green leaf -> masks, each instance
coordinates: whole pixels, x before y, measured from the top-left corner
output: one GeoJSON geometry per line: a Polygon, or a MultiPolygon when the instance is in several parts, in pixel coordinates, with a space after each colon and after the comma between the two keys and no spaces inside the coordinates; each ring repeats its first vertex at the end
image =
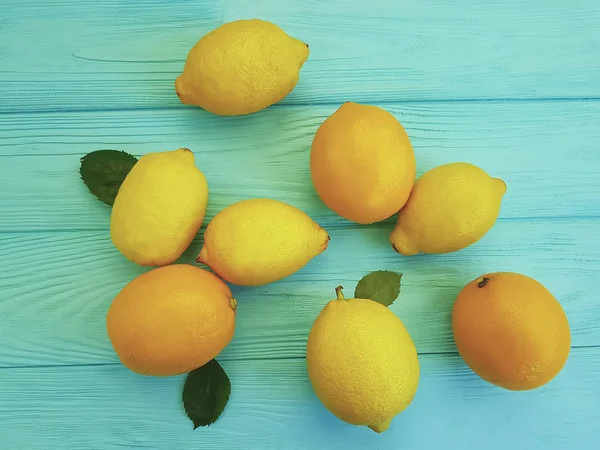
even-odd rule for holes
{"type": "Polygon", "coordinates": [[[354,296],[357,298],[371,299],[387,306],[391,305],[398,296],[400,292],[401,278],[403,274],[390,271],[376,271],[367,275],[360,280],[356,287],[354,296]]]}
{"type": "Polygon", "coordinates": [[[132,168],[137,163],[137,158],[123,151],[111,150],[98,150],[85,155],[81,160],[80,174],[82,179],[92,194],[105,203],[112,206],[121,185],[126,176],[132,168]]]}
{"type": "Polygon", "coordinates": [[[213,359],[203,366],[189,373],[184,384],[182,397],[185,410],[187,415],[194,425],[194,429],[203,426],[207,426],[213,424],[219,417],[223,411],[228,401],[231,390],[231,386],[229,378],[223,369],[217,361],[213,359]]]}

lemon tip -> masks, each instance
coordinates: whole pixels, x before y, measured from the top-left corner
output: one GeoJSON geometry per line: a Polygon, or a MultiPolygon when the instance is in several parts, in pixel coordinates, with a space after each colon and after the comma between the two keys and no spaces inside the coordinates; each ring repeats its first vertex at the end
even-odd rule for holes
{"type": "Polygon", "coordinates": [[[368,425],[368,429],[369,428],[377,433],[381,433],[387,430],[389,427],[391,423],[391,419],[389,419],[385,421],[378,424],[368,425]]]}
{"type": "Polygon", "coordinates": [[[507,185],[506,185],[505,181],[499,178],[493,178],[494,184],[496,188],[500,195],[504,195],[507,189],[507,185]]]}

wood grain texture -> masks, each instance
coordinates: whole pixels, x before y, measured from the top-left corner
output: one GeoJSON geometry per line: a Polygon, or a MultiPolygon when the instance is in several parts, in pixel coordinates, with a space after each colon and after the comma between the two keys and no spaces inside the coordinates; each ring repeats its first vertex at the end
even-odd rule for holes
{"type": "MultiPolygon", "coordinates": [[[[129,448],[168,450],[200,449],[305,450],[403,449],[572,450],[600,448],[600,324],[596,288],[600,275],[600,152],[600,3],[596,0],[452,0],[127,0],[0,0],[0,449],[5,450],[107,450],[129,448]],[[105,334],[105,315],[112,299],[127,282],[147,269],[126,261],[111,244],[108,229],[110,210],[88,193],[78,176],[79,157],[98,148],[122,148],[137,155],[180,147],[192,148],[211,188],[207,220],[224,207],[242,198],[262,196],[283,199],[305,210],[331,233],[331,247],[299,272],[279,282],[255,288],[232,287],[239,304],[235,338],[219,357],[231,378],[234,393],[222,419],[210,428],[193,431],[180,406],[182,377],[160,379],[135,375],[120,364],[105,334]],[[336,216],[318,200],[309,178],[308,161],[311,140],[319,124],[345,100],[377,104],[390,110],[406,126],[416,150],[419,174],[439,164],[460,160],[473,162],[509,184],[499,221],[483,240],[468,249],[447,255],[404,257],[392,252],[387,239],[394,220],[360,228],[336,216]],[[317,401],[307,380],[304,353],[309,326],[340,283],[349,294],[363,274],[380,268],[404,272],[402,292],[392,309],[404,321],[416,343],[421,364],[421,382],[414,402],[382,436],[338,421],[317,401]],[[548,287],[564,306],[573,333],[573,349],[566,367],[551,384],[533,392],[513,393],[488,385],[471,372],[457,355],[449,325],[453,299],[465,283],[486,272],[501,270],[528,273],[548,287]],[[310,45],[311,52],[296,89],[280,104],[251,116],[224,119],[179,103],[172,85],[190,48],[202,34],[225,22],[251,16],[271,20],[310,45]]],[[[201,232],[180,262],[192,262],[202,243],[201,232]]]]}
{"type": "Polygon", "coordinates": [[[311,56],[302,71],[300,84],[284,102],[288,104],[339,103],[345,101],[414,101],[447,99],[536,98],[600,98],[600,35],[600,4],[595,0],[575,0],[566,5],[562,0],[507,0],[499,2],[474,0],[377,0],[294,0],[283,2],[276,0],[165,1],[153,0],[122,1],[118,0],[64,0],[53,2],[49,9],[47,0],[3,0],[0,15],[0,112],[172,107],[181,107],[172,84],[182,69],[188,51],[201,36],[222,23],[243,18],[257,17],[275,22],[292,35],[311,44],[311,56]]]}
{"type": "Polygon", "coordinates": [[[229,361],[222,364],[233,382],[231,399],[220,420],[210,427],[194,430],[182,411],[179,399],[183,378],[148,378],[133,374],[121,366],[64,367],[39,369],[4,369],[0,371],[0,435],[4,448],[12,450],[50,449],[76,449],[103,450],[138,448],[146,450],[229,449],[293,450],[308,449],[386,450],[398,448],[415,449],[479,449],[502,450],[509,448],[521,450],[592,449],[600,445],[598,398],[600,394],[600,349],[573,350],[563,371],[547,386],[531,392],[509,392],[487,384],[472,373],[457,355],[432,355],[420,357],[422,376],[413,404],[394,420],[389,430],[379,436],[365,427],[355,427],[339,421],[318,402],[307,379],[304,360],[250,361],[229,361]]]}
{"type": "MultiPolygon", "coordinates": [[[[406,323],[420,353],[456,352],[450,326],[450,314],[455,296],[467,282],[487,272],[514,271],[531,275],[547,286],[561,302],[570,320],[574,346],[600,345],[600,317],[597,313],[595,283],[600,277],[600,243],[597,238],[598,220],[557,220],[528,220],[501,221],[478,243],[460,252],[437,256],[401,257],[390,248],[388,237],[392,224],[328,228],[331,238],[330,247],[299,272],[279,282],[255,288],[231,287],[239,303],[234,341],[220,355],[225,360],[303,357],[309,330],[318,313],[334,295],[334,287],[341,283],[350,296],[359,279],[370,271],[388,269],[404,273],[401,296],[390,308],[406,323]]],[[[108,232],[66,232],[53,233],[0,234],[0,259],[3,269],[0,275],[0,315],[2,322],[0,329],[0,366],[19,366],[117,362],[105,332],[105,315],[112,300],[125,284],[146,269],[129,262],[112,246],[108,232]]],[[[199,238],[178,262],[192,263],[202,244],[199,238]]]]}
{"type": "MultiPolygon", "coordinates": [[[[186,146],[195,152],[197,164],[207,176],[210,192],[207,220],[224,207],[242,198],[268,196],[289,202],[304,210],[324,225],[346,223],[323,205],[314,192],[308,166],[310,147],[316,129],[338,106],[333,107],[279,107],[252,116],[237,118],[221,118],[200,111],[164,110],[84,113],[0,115],[0,231],[87,230],[107,230],[110,210],[88,193],[78,174],[80,156],[100,148],[124,149],[136,155],[186,146]]],[[[415,148],[418,174],[446,162],[467,161],[479,165],[494,176],[503,178],[509,187],[502,204],[501,218],[600,217],[600,152],[600,101],[574,102],[442,103],[406,106],[384,105],[405,125],[415,148]]]]}

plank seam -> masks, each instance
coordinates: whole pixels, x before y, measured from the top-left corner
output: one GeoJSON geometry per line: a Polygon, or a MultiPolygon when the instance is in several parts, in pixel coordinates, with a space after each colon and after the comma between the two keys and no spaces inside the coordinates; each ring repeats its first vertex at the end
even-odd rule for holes
{"type": "MultiPolygon", "coordinates": [[[[15,369],[33,369],[56,368],[98,367],[122,366],[121,362],[107,362],[105,363],[92,363],[70,364],[52,364],[30,365],[0,366],[0,370],[15,369]]],[[[216,358],[223,362],[254,361],[286,361],[301,360],[305,359],[305,356],[291,356],[287,357],[261,358],[216,358]]],[[[458,352],[454,351],[445,352],[441,351],[439,352],[418,352],[418,356],[460,356],[458,352]]],[[[595,349],[600,348],[600,344],[596,345],[584,345],[571,347],[571,351],[576,350],[595,349]]]]}
{"type": "MultiPolygon", "coordinates": [[[[29,230],[0,229],[0,235],[16,235],[39,234],[45,234],[92,233],[106,233],[110,231],[109,226],[101,228],[69,228],[59,229],[45,228],[29,230]]],[[[576,216],[570,215],[568,216],[557,216],[509,217],[499,217],[497,221],[505,222],[514,221],[561,221],[565,220],[574,221],[599,220],[600,216],[592,215],[586,215],[576,216]]],[[[355,228],[364,228],[364,226],[359,226],[352,223],[345,223],[341,220],[337,223],[328,223],[328,227],[332,229],[355,228]]],[[[385,227],[393,226],[396,221],[385,221],[369,225],[370,228],[385,227]]],[[[107,216],[106,220],[108,221],[110,216],[110,211],[107,209],[107,216]]]]}
{"type": "MultiPolygon", "coordinates": [[[[596,96],[585,97],[582,96],[578,97],[532,97],[480,98],[433,99],[421,99],[409,98],[401,100],[388,100],[375,98],[371,100],[358,102],[361,103],[385,105],[422,104],[449,103],[510,103],[541,102],[595,102],[600,101],[600,97],[596,96]]],[[[199,108],[182,105],[180,106],[158,107],[101,108],[52,108],[29,110],[23,109],[10,111],[0,110],[0,116],[5,115],[22,115],[45,114],[54,113],[59,114],[76,113],[125,112],[154,111],[158,110],[167,111],[188,109],[195,110],[199,108]]],[[[317,101],[313,102],[285,102],[269,106],[269,108],[325,107],[333,107],[341,105],[344,101],[326,101],[324,102],[317,101]]]]}

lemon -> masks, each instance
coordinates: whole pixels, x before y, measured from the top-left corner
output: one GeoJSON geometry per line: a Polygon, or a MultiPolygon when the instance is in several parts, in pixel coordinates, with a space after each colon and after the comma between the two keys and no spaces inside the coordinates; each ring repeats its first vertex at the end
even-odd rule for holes
{"type": "Polygon", "coordinates": [[[392,114],[379,107],[346,102],[320,126],[314,137],[311,149],[310,162],[312,181],[319,196],[329,208],[344,218],[358,223],[367,224],[383,220],[398,212],[406,203],[414,183],[416,168],[415,158],[412,145],[404,128],[392,114]]]}
{"type": "Polygon", "coordinates": [[[254,286],[276,281],[294,273],[327,248],[329,239],[328,234],[304,212],[286,203],[270,199],[259,198],[240,201],[226,208],[217,214],[208,225],[204,235],[204,244],[196,261],[209,265],[219,275],[226,280],[237,285],[254,286]]]}
{"type": "Polygon", "coordinates": [[[299,79],[299,71],[309,55],[308,45],[288,35],[279,27],[271,22],[254,19],[225,23],[202,37],[189,52],[183,72],[175,81],[176,92],[182,103],[197,105],[213,113],[221,115],[242,115],[256,112],[282,100],[293,90],[299,79]]]}
{"type": "Polygon", "coordinates": [[[547,384],[558,375],[567,361],[571,346],[571,334],[567,317],[560,303],[541,283],[526,275],[508,272],[502,272],[482,275],[465,286],[456,298],[452,313],[452,328],[457,349],[468,366],[484,380],[509,390],[532,390],[547,384]]]}
{"type": "Polygon", "coordinates": [[[200,228],[205,215],[208,198],[208,186],[203,173],[195,166],[193,153],[186,148],[171,151],[151,153],[141,157],[128,174],[120,187],[111,212],[110,232],[112,241],[118,250],[128,259],[141,265],[156,266],[169,264],[177,260],[187,248],[200,228]]]}
{"type": "Polygon", "coordinates": [[[211,272],[186,264],[178,264],[154,269],[139,276],[126,285],[111,304],[106,317],[108,335],[114,349],[123,364],[132,371],[145,375],[166,376],[182,374],[202,366],[218,355],[224,347],[228,345],[234,335],[236,302],[226,284],[211,272]]]}
{"type": "Polygon", "coordinates": [[[330,301],[318,316],[310,331],[308,339],[306,354],[309,379],[317,396],[327,409],[340,419],[350,424],[367,426],[377,432],[383,432],[389,427],[391,420],[411,403],[418,387],[420,370],[416,348],[409,334],[400,319],[385,306],[370,299],[344,299],[341,287],[337,287],[337,300],[330,301]]]}
{"type": "Polygon", "coordinates": [[[458,162],[439,166],[427,172],[417,180],[405,207],[400,211],[396,226],[390,236],[390,240],[395,250],[404,255],[413,255],[418,253],[439,254],[460,250],[478,241],[492,228],[499,214],[501,201],[506,189],[506,184],[500,179],[491,177],[483,170],[471,164],[458,162]]]}

